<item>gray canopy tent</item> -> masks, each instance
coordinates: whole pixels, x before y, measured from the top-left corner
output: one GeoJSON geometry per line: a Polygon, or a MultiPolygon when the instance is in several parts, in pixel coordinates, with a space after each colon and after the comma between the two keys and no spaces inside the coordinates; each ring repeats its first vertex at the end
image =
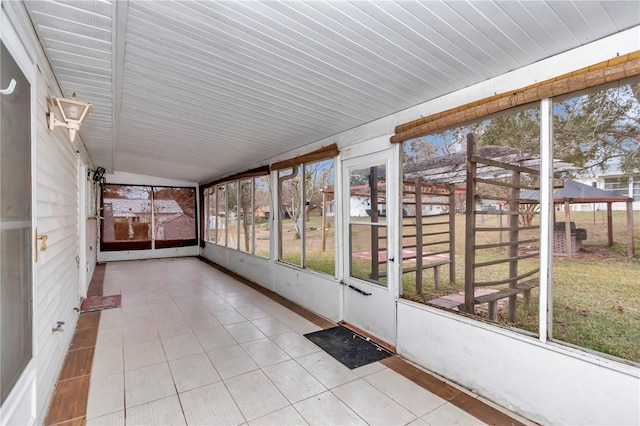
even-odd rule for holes
{"type": "MultiPolygon", "coordinates": [[[[626,212],[628,237],[627,246],[628,256],[632,257],[634,253],[633,224],[633,199],[627,197],[616,195],[615,193],[584,184],[573,180],[566,180],[563,187],[556,190],[553,195],[554,200],[554,204],[564,204],[566,237],[567,239],[566,245],[570,248],[572,244],[571,235],[570,205],[584,203],[606,203],[607,207],[607,218],[608,246],[613,246],[613,235],[612,204],[615,202],[621,202],[626,203],[626,212]]],[[[520,199],[530,199],[539,202],[540,198],[540,192],[535,190],[529,190],[521,192],[520,199]]],[[[570,257],[573,250],[569,249],[566,254],[570,257]]]]}

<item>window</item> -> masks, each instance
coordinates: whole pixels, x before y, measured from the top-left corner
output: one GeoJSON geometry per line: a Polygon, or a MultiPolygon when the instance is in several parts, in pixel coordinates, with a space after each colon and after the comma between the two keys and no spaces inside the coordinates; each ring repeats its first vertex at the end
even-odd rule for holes
{"type": "Polygon", "coordinates": [[[329,207],[333,202],[335,175],[335,158],[325,160],[299,164],[278,171],[280,216],[279,229],[280,253],[278,259],[283,262],[330,275],[335,275],[335,235],[334,216],[329,207]]]}
{"type": "Polygon", "coordinates": [[[253,249],[254,234],[253,223],[254,214],[253,213],[253,179],[244,179],[239,181],[239,198],[238,215],[240,239],[239,237],[240,250],[245,252],[252,253],[253,249]]]}
{"type": "Polygon", "coordinates": [[[153,187],[153,207],[155,242],[155,248],[165,248],[196,245],[196,215],[195,188],[153,187]]]}
{"type": "Polygon", "coordinates": [[[266,172],[259,172],[259,176],[253,176],[254,173],[247,173],[251,176],[238,179],[233,179],[212,185],[204,189],[205,196],[208,200],[208,207],[205,203],[207,231],[205,238],[207,242],[227,247],[263,257],[269,257],[270,249],[270,197],[269,180],[266,172]]]}
{"type": "Polygon", "coordinates": [[[617,177],[615,178],[605,178],[604,180],[605,186],[605,190],[612,192],[618,196],[629,197],[629,186],[630,178],[625,178],[617,177]]]}
{"type": "Polygon", "coordinates": [[[156,248],[165,248],[196,245],[196,219],[195,188],[161,187],[105,184],[102,190],[102,198],[103,218],[101,228],[101,251],[120,250],[151,249],[153,240],[156,248]]]}
{"type": "Polygon", "coordinates": [[[537,215],[537,203],[525,204],[520,202],[520,190],[534,188],[538,179],[535,167],[523,167],[539,158],[540,111],[536,106],[513,109],[488,119],[406,141],[403,148],[403,211],[402,244],[403,297],[444,308],[462,311],[532,332],[537,332],[539,270],[538,249],[539,221],[537,215]]]}
{"type": "Polygon", "coordinates": [[[30,82],[5,45],[0,42],[0,87],[7,87],[12,78],[18,82],[13,93],[0,96],[2,137],[0,141],[0,168],[1,172],[0,187],[0,276],[0,297],[2,305],[0,311],[0,406],[3,404],[33,357],[33,278],[32,274],[34,237],[32,231],[32,208],[31,203],[32,187],[31,172],[32,168],[31,157],[32,146],[31,135],[32,122],[31,117],[31,87],[30,82]]]}
{"type": "MultiPolygon", "coordinates": [[[[553,304],[552,335],[554,340],[586,348],[640,363],[640,293],[637,288],[640,265],[627,257],[627,232],[626,211],[613,209],[612,213],[612,246],[608,245],[607,215],[605,211],[595,212],[570,211],[572,259],[568,259],[566,253],[558,253],[553,260],[553,304]]],[[[553,117],[554,144],[554,157],[582,166],[587,169],[597,164],[614,164],[621,169],[637,160],[638,138],[640,131],[640,101],[637,95],[640,88],[640,77],[603,87],[598,87],[554,100],[553,117]]],[[[635,175],[604,178],[604,189],[623,197],[640,196],[640,183],[635,175]]],[[[567,238],[562,225],[554,234],[554,242],[558,233],[567,238]]],[[[565,212],[556,212],[558,222],[565,220],[565,212]]],[[[634,220],[637,234],[638,211],[634,220]]]]}
{"type": "Polygon", "coordinates": [[[271,214],[270,204],[271,195],[268,176],[254,177],[254,208],[253,212],[254,216],[253,224],[255,233],[254,246],[254,253],[259,256],[270,258],[270,252],[271,230],[270,224],[272,219],[271,214]]]}

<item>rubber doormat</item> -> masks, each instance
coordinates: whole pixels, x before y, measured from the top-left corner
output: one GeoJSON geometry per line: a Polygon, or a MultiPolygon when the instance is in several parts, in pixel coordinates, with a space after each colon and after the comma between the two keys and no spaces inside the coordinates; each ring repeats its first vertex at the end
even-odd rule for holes
{"type": "Polygon", "coordinates": [[[310,333],[303,335],[306,337],[340,362],[351,369],[357,368],[380,360],[389,357],[392,353],[361,336],[346,328],[341,326],[310,333]]]}
{"type": "Polygon", "coordinates": [[[86,312],[99,311],[106,309],[118,308],[121,307],[121,293],[116,295],[100,296],[95,296],[84,299],[81,305],[80,311],[82,313],[86,312]]]}

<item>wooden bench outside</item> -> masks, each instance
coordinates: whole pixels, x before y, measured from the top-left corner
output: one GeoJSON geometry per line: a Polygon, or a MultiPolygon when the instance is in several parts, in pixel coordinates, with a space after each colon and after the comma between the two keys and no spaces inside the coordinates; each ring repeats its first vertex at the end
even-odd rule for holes
{"type": "Polygon", "coordinates": [[[539,286],[539,279],[536,278],[518,283],[514,288],[511,288],[480,296],[474,297],[474,303],[477,304],[488,303],[488,314],[490,319],[496,321],[497,319],[497,302],[502,299],[523,293],[525,306],[529,308],[530,302],[530,293],[532,289],[539,286]]]}

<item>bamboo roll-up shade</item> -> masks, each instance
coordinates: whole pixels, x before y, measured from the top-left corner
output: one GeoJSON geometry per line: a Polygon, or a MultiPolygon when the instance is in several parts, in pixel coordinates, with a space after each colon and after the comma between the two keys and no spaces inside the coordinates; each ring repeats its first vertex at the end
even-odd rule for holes
{"type": "Polygon", "coordinates": [[[220,179],[202,185],[202,187],[207,188],[225,182],[244,179],[252,177],[264,176],[269,175],[270,170],[268,166],[264,166],[257,168],[253,169],[220,179]]]}
{"type": "Polygon", "coordinates": [[[597,86],[630,77],[640,75],[640,50],[625,55],[575,71],[571,73],[508,93],[505,93],[484,99],[400,125],[395,128],[395,134],[390,139],[392,143],[399,143],[443,129],[448,128],[520,105],[538,101],[542,99],[561,95],[597,86]]]}
{"type": "Polygon", "coordinates": [[[335,157],[339,154],[339,151],[336,144],[332,144],[314,151],[307,154],[301,155],[294,158],[275,163],[270,166],[270,170],[278,170],[293,167],[303,163],[309,163],[324,160],[335,157]]]}

